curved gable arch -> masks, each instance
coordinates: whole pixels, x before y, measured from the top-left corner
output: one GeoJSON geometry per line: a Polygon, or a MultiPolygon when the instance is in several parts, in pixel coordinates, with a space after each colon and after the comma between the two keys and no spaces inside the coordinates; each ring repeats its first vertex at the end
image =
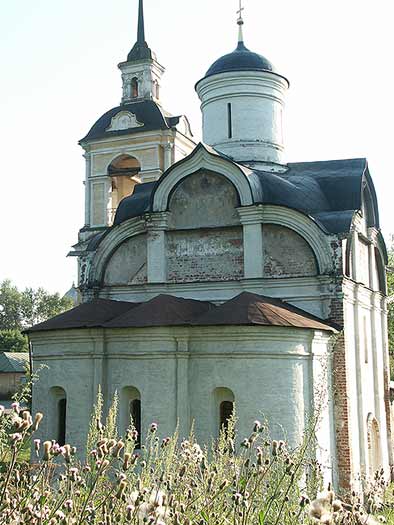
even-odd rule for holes
{"type": "Polygon", "coordinates": [[[367,168],[364,174],[362,184],[361,201],[361,208],[365,217],[367,227],[374,227],[379,229],[379,211],[377,198],[375,188],[371,177],[367,168]]]}
{"type": "Polygon", "coordinates": [[[320,274],[330,273],[334,270],[331,252],[331,248],[327,236],[311,218],[295,210],[279,206],[269,205],[262,206],[263,223],[270,223],[280,225],[296,232],[306,241],[311,248],[316,258],[318,269],[320,274]]]}
{"type": "Polygon", "coordinates": [[[146,232],[146,228],[145,221],[140,218],[133,218],[110,230],[101,242],[97,251],[94,256],[92,265],[90,269],[89,282],[103,284],[106,268],[112,256],[122,244],[131,238],[146,232]]]}
{"type": "Polygon", "coordinates": [[[163,212],[168,210],[170,197],[174,189],[183,179],[199,170],[207,170],[221,175],[229,180],[236,189],[241,206],[248,206],[254,203],[252,188],[248,178],[240,167],[231,161],[209,151],[202,145],[196,148],[190,156],[174,165],[169,169],[163,177],[159,180],[153,195],[152,208],[154,212],[163,212]]]}

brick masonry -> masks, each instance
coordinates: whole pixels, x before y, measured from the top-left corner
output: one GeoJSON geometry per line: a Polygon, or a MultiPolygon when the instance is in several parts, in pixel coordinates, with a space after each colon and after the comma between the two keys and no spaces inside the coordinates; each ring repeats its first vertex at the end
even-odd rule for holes
{"type": "Polygon", "coordinates": [[[239,279],[243,277],[243,235],[241,227],[236,227],[211,230],[209,229],[169,232],[167,236],[167,248],[168,282],[221,281],[239,279]]]}

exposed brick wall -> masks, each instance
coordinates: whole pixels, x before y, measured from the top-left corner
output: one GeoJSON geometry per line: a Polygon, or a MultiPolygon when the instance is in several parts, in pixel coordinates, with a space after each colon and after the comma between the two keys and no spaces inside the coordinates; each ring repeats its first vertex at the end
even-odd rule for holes
{"type": "Polygon", "coordinates": [[[271,277],[308,276],[316,276],[318,272],[316,260],[312,250],[306,241],[294,231],[284,227],[272,224],[263,224],[263,231],[264,263],[264,277],[271,277]]]}
{"type": "Polygon", "coordinates": [[[241,227],[212,230],[206,229],[168,232],[167,240],[168,282],[222,281],[243,278],[243,233],[241,227]]]}
{"type": "MultiPolygon", "coordinates": [[[[392,425],[392,406],[391,401],[390,378],[390,371],[387,367],[384,370],[384,400],[386,416],[387,434],[389,442],[392,447],[392,435],[393,437],[392,430],[393,426],[392,425]]],[[[391,456],[389,456],[389,460],[392,461],[391,456]]],[[[391,463],[390,467],[393,469],[393,465],[391,463]]],[[[393,470],[392,473],[393,476],[393,470]]]]}
{"type": "MultiPolygon", "coordinates": [[[[333,351],[333,367],[334,401],[334,405],[336,428],[336,437],[339,486],[341,490],[348,492],[351,488],[352,472],[352,464],[350,444],[349,412],[347,366],[345,338],[342,331],[336,339],[333,351]]],[[[344,323],[344,312],[342,294],[342,287],[339,283],[336,288],[336,297],[332,299],[330,311],[330,321],[342,327],[344,323]]]]}

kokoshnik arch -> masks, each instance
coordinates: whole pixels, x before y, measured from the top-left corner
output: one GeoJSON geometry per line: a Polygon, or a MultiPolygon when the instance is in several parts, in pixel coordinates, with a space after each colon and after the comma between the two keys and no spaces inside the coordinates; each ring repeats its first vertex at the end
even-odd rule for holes
{"type": "Polygon", "coordinates": [[[85,221],[71,255],[78,257],[81,304],[76,308],[29,330],[35,367],[47,365],[34,389],[33,408],[52,415],[41,428],[42,435],[72,442],[84,450],[89,416],[100,385],[108,406],[115,392],[120,396],[119,427],[124,431],[131,415],[143,434],[151,420],[158,422],[164,434],[170,434],[179,421],[181,435],[187,435],[193,420],[198,438],[207,442],[218,433],[237,404],[241,436],[262,413],[269,419],[274,434],[296,444],[301,438],[310,415],[319,408],[321,414],[316,455],[323,465],[326,478],[347,489],[358,484],[358,474],[369,476],[381,466],[388,477],[392,463],[385,271],[386,249],[380,230],[376,195],[366,159],[287,163],[282,132],[282,116],[289,83],[266,58],[249,50],[244,43],[242,11],[238,20],[239,37],[236,49],[215,62],[195,87],[201,102],[204,142],[196,145],[186,116],[169,114],[162,105],[160,86],[164,69],[146,42],[142,0],[139,1],[138,40],[120,65],[123,87],[121,104],[101,116],[80,143],[86,154],[85,221]]]}

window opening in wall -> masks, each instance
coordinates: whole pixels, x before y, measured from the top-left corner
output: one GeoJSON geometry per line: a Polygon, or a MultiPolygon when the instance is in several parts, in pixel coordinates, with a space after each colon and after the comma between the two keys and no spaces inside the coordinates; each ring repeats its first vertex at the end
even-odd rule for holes
{"type": "Polygon", "coordinates": [[[230,140],[233,136],[232,121],[232,104],[230,103],[229,102],[227,106],[228,116],[228,138],[230,138],[230,140]]]}
{"type": "Polygon", "coordinates": [[[137,78],[133,78],[131,82],[131,86],[132,96],[133,98],[137,98],[139,95],[139,89],[138,80],[137,78]]]}
{"type": "Polygon", "coordinates": [[[231,401],[223,401],[220,405],[220,430],[224,429],[226,432],[228,428],[229,421],[233,413],[234,407],[234,403],[231,401]]]}
{"type": "Polygon", "coordinates": [[[135,428],[138,433],[138,436],[137,441],[135,445],[136,449],[141,447],[141,401],[142,400],[136,399],[130,402],[130,415],[133,421],[133,424],[135,428]]]}
{"type": "Polygon", "coordinates": [[[66,418],[67,404],[67,400],[64,398],[58,402],[58,424],[57,441],[60,446],[65,445],[66,439],[66,418]]]}

